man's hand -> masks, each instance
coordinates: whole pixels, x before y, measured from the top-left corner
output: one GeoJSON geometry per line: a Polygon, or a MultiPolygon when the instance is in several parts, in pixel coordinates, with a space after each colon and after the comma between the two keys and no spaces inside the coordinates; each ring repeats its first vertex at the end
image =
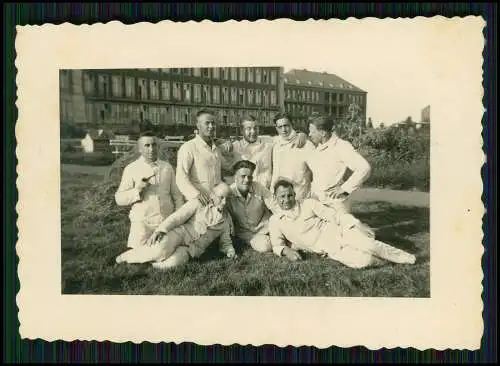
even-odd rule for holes
{"type": "Polygon", "coordinates": [[[151,246],[153,246],[157,244],[162,240],[166,233],[161,231],[155,231],[150,237],[146,243],[146,245],[151,246]]]}
{"type": "Polygon", "coordinates": [[[303,133],[304,132],[299,132],[297,135],[296,142],[295,140],[292,144],[292,147],[300,148],[304,147],[307,141],[307,134],[303,133]]]}
{"type": "Polygon", "coordinates": [[[296,251],[288,247],[285,247],[283,250],[282,254],[287,258],[292,261],[294,261],[301,260],[302,258],[300,254],[296,251]]]}
{"type": "Polygon", "coordinates": [[[336,187],[332,187],[326,190],[327,195],[331,198],[334,199],[341,199],[345,198],[349,195],[348,192],[344,191],[341,187],[337,186],[336,187]]]}
{"type": "Polygon", "coordinates": [[[211,203],[213,203],[212,197],[210,193],[203,189],[200,189],[198,197],[198,199],[203,206],[205,206],[211,203]]]}

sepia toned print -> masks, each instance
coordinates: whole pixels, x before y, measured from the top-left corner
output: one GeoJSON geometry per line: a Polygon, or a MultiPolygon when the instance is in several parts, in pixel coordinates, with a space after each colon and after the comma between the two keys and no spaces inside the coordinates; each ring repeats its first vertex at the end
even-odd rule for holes
{"type": "Polygon", "coordinates": [[[21,288],[18,299],[21,335],[28,338],[127,341],[219,343],[336,346],[442,348],[478,348],[482,331],[481,304],[481,218],[484,212],[481,200],[481,105],[482,21],[476,18],[438,19],[375,19],[320,22],[266,21],[252,23],[253,34],[239,23],[141,24],[126,26],[116,22],[84,28],[67,24],[55,27],[18,28],[17,51],[19,121],[17,127],[19,170],[19,274],[21,288]],[[275,45],[257,53],[258,34],[279,39],[285,34],[296,34],[296,49],[292,54],[275,45]],[[236,37],[241,52],[218,53],[219,40],[207,50],[198,37],[222,37],[221,28],[225,37],[236,37]],[[327,37],[350,36],[318,57],[312,45],[327,37]],[[180,36],[168,39],[168,50],[148,46],[138,40],[159,40],[166,31],[180,36]],[[52,326],[48,327],[33,320],[42,311],[52,326]],[[309,318],[287,323],[289,315],[307,313],[309,318]],[[180,315],[158,323],[159,311],[180,315]],[[134,31],[126,41],[118,34],[124,26],[134,31]],[[35,45],[43,41],[47,46],[43,55],[37,55],[35,45]],[[102,38],[115,37],[111,53],[102,38]],[[209,316],[196,311],[200,306],[212,309],[209,316]],[[388,36],[399,49],[387,48],[388,36]],[[130,314],[125,324],[119,314],[130,314]],[[123,327],[134,322],[134,332],[123,327]]]}

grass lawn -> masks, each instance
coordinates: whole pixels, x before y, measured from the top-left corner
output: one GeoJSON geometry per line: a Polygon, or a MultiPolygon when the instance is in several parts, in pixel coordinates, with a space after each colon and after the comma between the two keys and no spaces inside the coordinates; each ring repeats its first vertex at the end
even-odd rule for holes
{"type": "Polygon", "coordinates": [[[413,253],[417,256],[417,263],[413,266],[388,264],[381,267],[358,270],[351,269],[331,260],[312,255],[306,256],[304,261],[293,263],[272,254],[258,254],[247,248],[237,248],[241,257],[235,261],[220,257],[216,249],[210,250],[198,260],[168,272],[158,272],[148,264],[141,265],[115,264],[115,257],[126,250],[126,242],[129,228],[128,209],[116,207],[113,197],[115,186],[103,183],[101,175],[61,171],[62,242],[62,293],[67,294],[117,294],[212,295],[273,296],[347,296],[392,297],[430,297],[429,240],[429,209],[399,206],[381,202],[355,204],[352,212],[363,221],[375,228],[379,239],[413,253]]]}

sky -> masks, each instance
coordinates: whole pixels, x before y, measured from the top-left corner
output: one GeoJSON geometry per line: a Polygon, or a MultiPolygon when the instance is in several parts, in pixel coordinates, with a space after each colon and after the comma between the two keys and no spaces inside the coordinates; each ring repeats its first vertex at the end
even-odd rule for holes
{"type": "Polygon", "coordinates": [[[446,72],[446,57],[455,55],[460,48],[460,42],[453,42],[453,29],[439,29],[434,26],[394,20],[385,23],[369,21],[348,24],[317,24],[309,29],[303,26],[300,33],[289,30],[289,37],[294,40],[294,48],[301,50],[283,64],[285,71],[295,68],[335,74],[367,92],[367,118],[371,117],[375,126],[382,122],[387,125],[404,120],[410,115],[414,121],[420,121],[422,109],[430,104],[432,121],[432,102],[438,99],[439,76],[446,72]],[[312,41],[319,38],[321,34],[321,43],[312,41]]]}

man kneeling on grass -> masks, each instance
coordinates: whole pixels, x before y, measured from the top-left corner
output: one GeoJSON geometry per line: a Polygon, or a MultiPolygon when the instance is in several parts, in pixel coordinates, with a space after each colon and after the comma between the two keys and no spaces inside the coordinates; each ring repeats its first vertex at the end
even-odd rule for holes
{"type": "Polygon", "coordinates": [[[269,223],[270,237],[274,253],[279,256],[284,256],[291,260],[301,260],[300,250],[321,254],[352,268],[363,268],[380,262],[380,258],[396,263],[407,264],[415,264],[415,256],[380,241],[376,240],[372,230],[363,224],[351,214],[324,205],[314,199],[306,199],[302,202],[296,201],[294,188],[292,183],[283,179],[279,179],[274,186],[275,197],[281,210],[272,216],[269,223]],[[286,246],[287,242],[291,243],[291,247],[286,246]]]}
{"type": "Polygon", "coordinates": [[[226,198],[231,191],[225,183],[221,183],[212,190],[212,202],[204,207],[197,198],[191,200],[186,203],[177,211],[172,214],[159,225],[149,239],[145,246],[132,249],[115,258],[117,263],[140,263],[153,262],[152,267],[159,269],[166,269],[185,264],[192,258],[199,258],[211,243],[219,239],[220,250],[229,258],[237,258],[231,237],[232,223],[229,215],[225,208],[226,198]]]}

